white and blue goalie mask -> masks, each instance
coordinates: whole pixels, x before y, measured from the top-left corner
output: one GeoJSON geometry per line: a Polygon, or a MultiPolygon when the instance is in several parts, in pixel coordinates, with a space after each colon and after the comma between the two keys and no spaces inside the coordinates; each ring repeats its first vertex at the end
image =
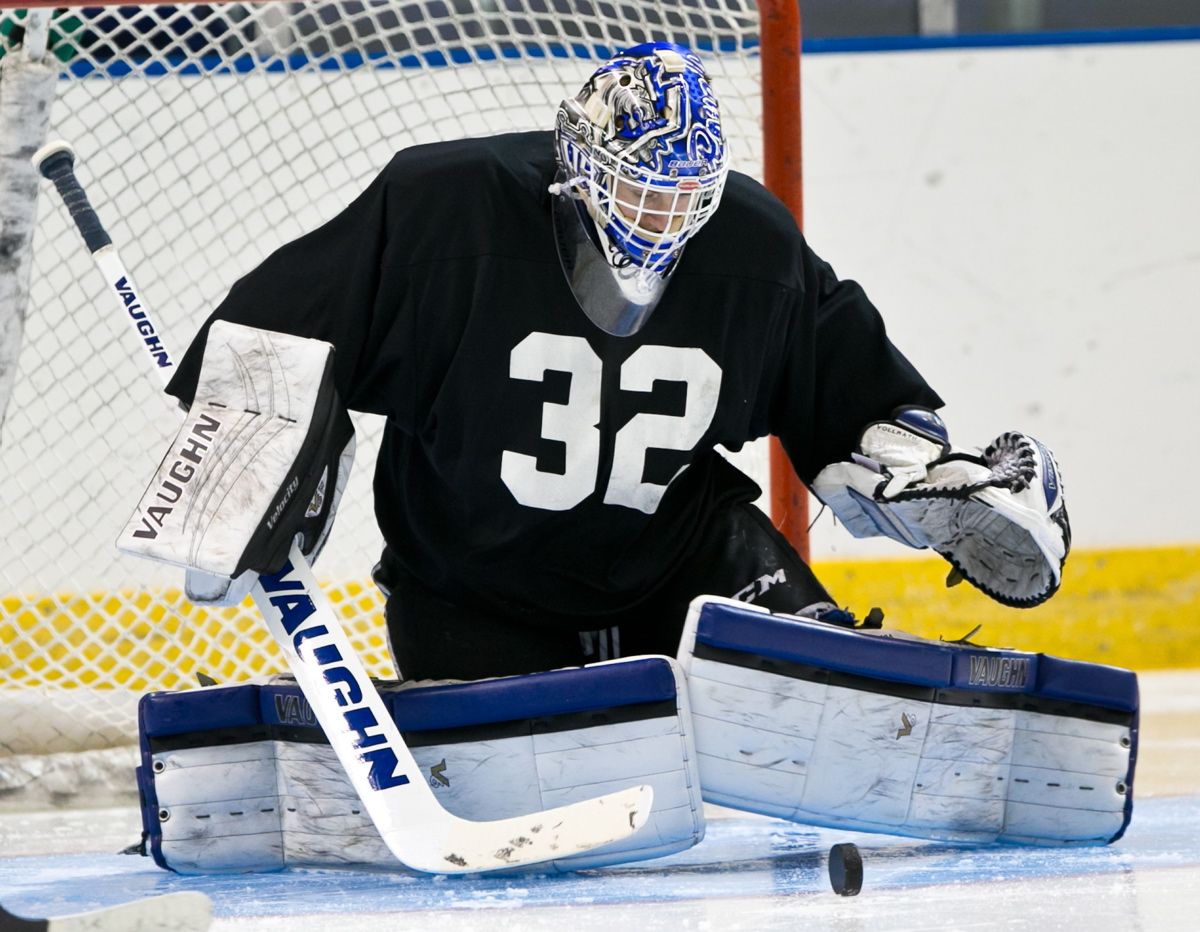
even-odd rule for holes
{"type": "Polygon", "coordinates": [[[698,55],[681,46],[658,41],[639,45],[615,56],[597,70],[576,96],[563,100],[557,115],[555,136],[559,174],[550,191],[556,195],[554,216],[560,259],[581,308],[599,328],[616,335],[629,335],[641,328],[656,305],[685,245],[717,209],[728,172],[728,151],[721,127],[717,101],[698,55]]]}

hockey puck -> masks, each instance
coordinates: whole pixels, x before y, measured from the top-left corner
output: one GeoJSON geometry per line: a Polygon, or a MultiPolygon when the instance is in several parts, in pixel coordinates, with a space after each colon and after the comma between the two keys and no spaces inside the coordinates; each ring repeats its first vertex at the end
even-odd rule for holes
{"type": "Polygon", "coordinates": [[[844,896],[855,896],[861,891],[863,877],[863,861],[858,848],[852,843],[843,843],[832,846],[828,859],[828,867],[830,882],[835,893],[844,896]]]}

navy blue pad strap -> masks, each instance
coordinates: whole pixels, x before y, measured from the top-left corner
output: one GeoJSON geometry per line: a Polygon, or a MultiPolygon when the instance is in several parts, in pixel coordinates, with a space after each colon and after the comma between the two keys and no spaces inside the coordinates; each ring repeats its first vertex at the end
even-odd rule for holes
{"type": "Polygon", "coordinates": [[[975,648],[967,645],[911,640],[861,632],[800,618],[773,615],[720,602],[704,604],[697,625],[696,645],[704,645],[833,670],[853,675],[934,688],[1025,694],[1034,697],[1080,703],[1131,712],[1138,709],[1137,678],[1133,672],[1112,667],[1013,650],[975,648]]]}
{"type": "MultiPolygon", "coordinates": [[[[670,663],[663,658],[647,657],[617,663],[458,684],[401,689],[382,687],[380,693],[402,732],[445,729],[576,713],[676,699],[676,683],[670,663]]],[[[264,724],[300,724],[286,719],[287,705],[276,702],[277,696],[297,694],[297,687],[250,684],[198,692],[153,693],[143,698],[140,709],[142,736],[159,737],[264,724]]]]}

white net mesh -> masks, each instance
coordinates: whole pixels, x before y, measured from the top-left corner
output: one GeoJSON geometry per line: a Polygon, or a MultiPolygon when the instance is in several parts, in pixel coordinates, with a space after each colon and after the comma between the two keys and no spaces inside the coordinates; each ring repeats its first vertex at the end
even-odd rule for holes
{"type": "MultiPolygon", "coordinates": [[[[69,139],[79,155],[79,174],[175,352],[180,353],[202,319],[234,282],[276,247],[327,219],[352,199],[400,148],[419,142],[551,126],[559,99],[578,88],[603,56],[640,41],[668,38],[702,52],[720,97],[735,168],[761,176],[757,11],[743,0],[626,0],[619,4],[578,0],[364,1],[58,9],[50,21],[47,61],[62,70],[51,109],[49,138],[69,139]]],[[[8,756],[99,748],[136,739],[132,698],[147,690],[190,686],[201,671],[223,682],[283,669],[249,602],[237,610],[201,612],[182,599],[179,575],[117,554],[112,544],[177,424],[109,302],[102,283],[57,197],[44,193],[38,207],[31,294],[13,389],[0,439],[0,793],[8,756]]],[[[337,527],[318,568],[372,674],[392,674],[382,629],[382,602],[368,577],[381,545],[372,514],[370,482],[379,426],[360,418],[358,461],[337,527]]],[[[0,52],[16,57],[28,20],[25,11],[0,8],[0,52]]]]}

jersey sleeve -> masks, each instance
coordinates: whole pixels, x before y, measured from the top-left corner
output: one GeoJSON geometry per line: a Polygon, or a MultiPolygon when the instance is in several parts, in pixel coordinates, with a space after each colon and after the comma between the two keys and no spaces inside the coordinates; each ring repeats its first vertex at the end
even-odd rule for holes
{"type": "Polygon", "coordinates": [[[867,423],[888,417],[896,407],[908,404],[938,409],[944,403],[910,362],[889,340],[881,315],[855,281],[838,279],[833,269],[802,241],[802,266],[803,286],[798,295],[772,401],[769,428],[780,440],[799,477],[807,483],[827,464],[848,458],[867,423]]]}
{"type": "Polygon", "coordinates": [[[351,409],[388,416],[402,426],[411,423],[410,412],[398,409],[412,394],[406,383],[411,377],[412,334],[415,324],[400,311],[404,306],[401,250],[403,198],[394,160],[349,206],[325,224],[270,254],[260,265],[238,281],[196,334],[166,391],[188,404],[194,395],[207,336],[213,321],[220,320],[327,341],[334,345],[335,384],[344,403],[351,409]]]}

